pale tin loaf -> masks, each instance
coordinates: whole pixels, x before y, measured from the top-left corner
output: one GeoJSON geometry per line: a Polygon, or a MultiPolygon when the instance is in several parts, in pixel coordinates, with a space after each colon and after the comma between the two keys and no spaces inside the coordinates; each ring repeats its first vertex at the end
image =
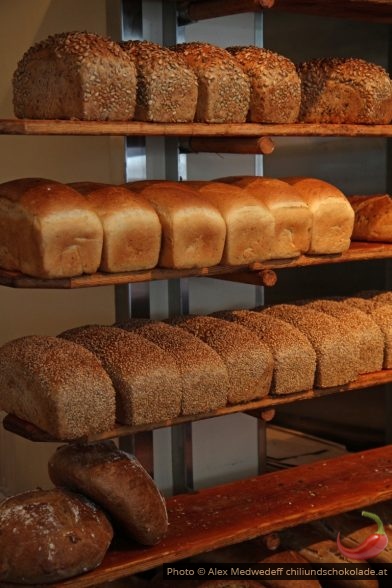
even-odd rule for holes
{"type": "Polygon", "coordinates": [[[115,393],[109,377],[96,357],[80,345],[53,337],[39,336],[28,336],[6,343],[0,350],[0,409],[12,414],[35,425],[60,440],[76,439],[87,435],[113,429],[115,421],[115,393]]]}
{"type": "Polygon", "coordinates": [[[161,229],[159,218],[151,204],[140,196],[133,193],[125,187],[86,182],[71,183],[72,188],[85,196],[92,209],[100,218],[103,229],[103,245],[100,269],[107,272],[135,271],[153,268],[157,265],[160,251],[161,229]]]}
{"type": "Polygon", "coordinates": [[[247,47],[230,47],[226,49],[233,55],[249,78],[251,89],[248,119],[250,122],[269,123],[295,123],[299,114],[301,99],[301,83],[294,63],[287,58],[269,50],[254,46],[247,47]]]}
{"type": "Polygon", "coordinates": [[[145,545],[153,545],[159,542],[167,532],[168,522],[165,502],[153,480],[135,457],[119,450],[113,442],[103,442],[87,445],[68,445],[60,447],[51,457],[48,467],[51,480],[55,484],[83,494],[105,509],[131,538],[145,545]]]}
{"type": "Polygon", "coordinates": [[[390,196],[385,193],[380,195],[358,196],[350,197],[349,201],[355,213],[354,228],[352,238],[354,240],[376,242],[392,242],[392,200],[390,196]]]}
{"type": "Polygon", "coordinates": [[[97,356],[110,376],[116,391],[116,408],[117,420],[121,423],[131,425],[137,425],[157,422],[176,417],[180,413],[181,397],[181,383],[179,373],[171,356],[155,345],[134,333],[128,333],[121,329],[113,327],[86,326],[69,330],[61,334],[62,337],[84,346],[97,356]]]}
{"type": "Polygon", "coordinates": [[[37,178],[26,178],[0,184],[0,266],[9,270],[17,270],[29,275],[42,278],[58,278],[75,276],[84,273],[94,273],[99,266],[101,258],[103,234],[101,223],[98,217],[79,193],[69,187],[54,181],[37,178]]]}
{"type": "Polygon", "coordinates": [[[192,122],[195,116],[198,93],[198,85],[196,76],[191,68],[186,63],[178,53],[152,42],[131,40],[121,43],[122,48],[135,64],[137,72],[137,92],[135,118],[142,121],[157,122],[192,122]]]}
{"type": "Polygon", "coordinates": [[[117,43],[93,33],[79,32],[67,32],[51,36],[31,47],[19,62],[13,78],[14,108],[16,116],[20,118],[102,120],[128,120],[133,118],[136,100],[136,72],[135,65],[117,43]]]}

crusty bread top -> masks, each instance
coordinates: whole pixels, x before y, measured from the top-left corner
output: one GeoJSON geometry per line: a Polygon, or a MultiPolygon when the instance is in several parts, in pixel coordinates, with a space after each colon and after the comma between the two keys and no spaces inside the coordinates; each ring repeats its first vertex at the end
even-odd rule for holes
{"type": "Polygon", "coordinates": [[[392,201],[391,197],[387,194],[376,194],[372,195],[358,195],[349,197],[349,202],[355,212],[359,212],[360,210],[365,209],[372,215],[372,208],[374,208],[374,213],[378,215],[382,215],[382,211],[388,209],[392,209],[392,201]]]}
{"type": "Polygon", "coordinates": [[[184,185],[180,182],[161,179],[156,179],[154,180],[151,179],[147,180],[141,180],[131,181],[123,184],[124,187],[135,192],[140,192],[146,188],[151,186],[163,184],[168,187],[175,187],[184,185]]]}
{"type": "Polygon", "coordinates": [[[249,193],[260,199],[266,206],[272,210],[276,208],[307,208],[307,204],[300,194],[295,188],[284,181],[267,177],[246,177],[237,181],[236,185],[243,188],[249,193]]]}
{"type": "Polygon", "coordinates": [[[294,176],[292,177],[287,177],[281,178],[281,180],[295,187],[303,199],[309,204],[327,199],[333,199],[346,202],[349,209],[349,204],[348,200],[342,192],[335,186],[325,181],[319,179],[306,177],[294,176]]]}
{"type": "Polygon", "coordinates": [[[180,210],[188,210],[193,213],[199,210],[203,212],[207,212],[213,217],[222,219],[222,223],[225,223],[219,212],[210,202],[199,195],[197,191],[193,190],[189,187],[179,185],[174,187],[166,185],[166,183],[150,185],[140,193],[154,205],[158,213],[163,209],[174,213],[180,210]]]}
{"type": "Polygon", "coordinates": [[[240,186],[228,184],[221,182],[200,182],[200,188],[196,184],[191,186],[196,188],[201,196],[207,200],[221,211],[229,212],[231,209],[238,210],[238,207],[244,208],[245,207],[263,209],[264,207],[260,201],[248,191],[241,188],[240,186]]]}
{"type": "MultiPolygon", "coordinates": [[[[151,215],[156,216],[156,212],[150,203],[140,195],[132,192],[132,191],[122,186],[115,186],[90,182],[76,182],[69,185],[78,192],[84,195],[87,199],[98,212],[111,213],[109,212],[117,213],[121,211],[140,209],[144,212],[149,212],[151,215]]],[[[157,223],[160,223],[157,217],[157,223]]]]}
{"type": "Polygon", "coordinates": [[[186,75],[187,81],[192,80],[197,87],[197,79],[193,71],[186,63],[181,54],[168,48],[153,42],[144,40],[130,40],[120,43],[121,47],[134,62],[137,68],[143,75],[148,76],[160,73],[164,70],[166,75],[171,72],[173,76],[177,76],[181,69],[181,75],[186,75]]]}

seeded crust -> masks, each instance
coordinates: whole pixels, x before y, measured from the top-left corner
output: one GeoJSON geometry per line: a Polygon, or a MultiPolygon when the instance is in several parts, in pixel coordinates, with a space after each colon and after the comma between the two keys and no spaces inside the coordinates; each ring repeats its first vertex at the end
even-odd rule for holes
{"type": "Polygon", "coordinates": [[[180,53],[188,65],[192,68],[198,79],[198,99],[195,120],[199,122],[214,123],[242,123],[246,121],[250,98],[250,84],[247,76],[234,58],[226,50],[207,43],[192,42],[176,45],[175,50],[180,53]]]}
{"type": "Polygon", "coordinates": [[[316,366],[316,355],[309,341],[301,331],[291,325],[265,313],[242,310],[233,311],[220,311],[212,315],[228,321],[234,322],[245,327],[256,335],[260,341],[268,347],[273,357],[273,375],[271,389],[271,394],[281,395],[313,389],[316,366]]]}
{"type": "Polygon", "coordinates": [[[117,419],[120,423],[130,425],[138,425],[158,422],[178,416],[180,412],[181,394],[181,386],[180,375],[172,358],[156,345],[133,333],[128,333],[119,328],[103,326],[84,326],[63,332],[60,336],[65,339],[74,341],[87,348],[98,357],[111,378],[116,391],[117,419]]]}
{"type": "Polygon", "coordinates": [[[345,326],[349,333],[349,340],[354,346],[359,347],[360,360],[359,365],[360,374],[375,372],[381,370],[383,365],[384,345],[384,337],[378,325],[365,313],[353,307],[349,308],[345,305],[333,300],[315,300],[306,304],[306,308],[311,308],[331,316],[339,320],[340,324],[345,326]]]}
{"type": "Polygon", "coordinates": [[[300,330],[309,340],[316,353],[317,363],[315,381],[317,387],[326,388],[345,384],[356,379],[359,372],[359,347],[353,347],[347,339],[347,330],[334,318],[323,313],[313,310],[286,304],[281,304],[266,308],[263,312],[291,324],[300,330]]]}
{"type": "Polygon", "coordinates": [[[298,66],[297,70],[302,83],[302,98],[299,118],[301,122],[312,123],[323,123],[382,124],[388,124],[392,117],[392,83],[386,71],[380,66],[356,58],[329,58],[325,59],[316,59],[302,63],[298,66]]]}
{"type": "Polygon", "coordinates": [[[136,100],[136,69],[134,64],[118,44],[108,39],[92,33],[82,32],[67,32],[51,36],[31,47],[19,62],[13,78],[13,98],[15,115],[20,118],[97,120],[131,120],[134,115],[136,100]]]}
{"type": "Polygon", "coordinates": [[[301,102],[301,83],[294,63],[285,57],[266,49],[253,46],[243,47],[234,46],[227,49],[235,58],[249,78],[251,87],[250,104],[248,118],[249,122],[270,123],[293,123],[297,121],[301,102]]]}
{"type": "Polygon", "coordinates": [[[390,291],[380,291],[374,290],[372,291],[365,291],[358,293],[357,297],[358,296],[365,298],[369,298],[373,301],[378,302],[380,302],[384,304],[392,304],[392,292],[390,291]]]}
{"type": "Polygon", "coordinates": [[[132,320],[120,324],[123,329],[135,332],[158,346],[173,358],[181,375],[182,385],[182,405],[181,414],[188,415],[209,412],[226,405],[229,387],[229,380],[227,370],[221,358],[212,348],[184,329],[158,321],[142,326],[132,320]]]}
{"type": "Polygon", "coordinates": [[[73,342],[45,336],[27,336],[9,342],[0,348],[0,409],[12,414],[35,425],[60,440],[76,439],[86,435],[102,432],[112,429],[115,423],[115,393],[109,377],[96,357],[89,351],[73,342]]]}
{"type": "Polygon", "coordinates": [[[231,324],[226,321],[217,318],[205,316],[186,316],[173,319],[171,323],[191,333],[208,345],[220,356],[227,369],[229,380],[228,403],[235,404],[261,398],[267,395],[270,389],[273,366],[273,359],[268,347],[263,343],[252,333],[238,324],[231,324]]]}
{"type": "Polygon", "coordinates": [[[350,297],[344,299],[342,302],[356,308],[369,315],[372,320],[379,326],[383,334],[384,340],[384,358],[383,365],[384,369],[392,369],[392,305],[381,302],[375,301],[358,297],[350,297]]]}
{"type": "Polygon", "coordinates": [[[128,41],[120,44],[122,48],[134,63],[137,71],[137,92],[135,118],[142,121],[157,122],[192,122],[195,116],[198,92],[198,85],[196,76],[191,68],[186,63],[178,53],[155,43],[147,41],[128,41]]]}

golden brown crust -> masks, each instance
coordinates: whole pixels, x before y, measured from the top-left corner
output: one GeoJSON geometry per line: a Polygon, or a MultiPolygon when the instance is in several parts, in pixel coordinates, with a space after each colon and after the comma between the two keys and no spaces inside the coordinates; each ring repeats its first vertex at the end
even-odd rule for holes
{"type": "Polygon", "coordinates": [[[381,242],[392,242],[392,200],[388,194],[378,195],[358,196],[350,197],[349,201],[355,213],[354,229],[352,236],[353,240],[381,242]]]}

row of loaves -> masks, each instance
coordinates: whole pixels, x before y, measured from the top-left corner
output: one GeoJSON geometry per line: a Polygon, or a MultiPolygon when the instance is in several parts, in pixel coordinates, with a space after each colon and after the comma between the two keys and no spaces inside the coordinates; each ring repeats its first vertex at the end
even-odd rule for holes
{"type": "Polygon", "coordinates": [[[82,182],[66,185],[43,179],[20,179],[0,184],[0,267],[40,278],[59,278],[93,273],[97,271],[114,272],[144,270],[157,267],[180,269],[210,267],[220,263],[235,266],[271,259],[292,258],[304,254],[336,254],[349,249],[355,215],[347,199],[339,189],[326,182],[310,178],[286,178],[282,180],[247,176],[226,178],[213,182],[138,181],[119,186],[82,182]]]}
{"type": "Polygon", "coordinates": [[[392,368],[392,293],[384,292],[343,299],[313,300],[249,310],[220,311],[209,316],[184,316],[160,321],[133,319],[110,326],[82,326],[63,332],[59,337],[26,336],[7,343],[0,348],[0,409],[31,423],[60,440],[74,439],[112,429],[116,422],[127,425],[141,425],[163,422],[181,416],[207,414],[226,406],[256,401],[268,395],[283,395],[318,388],[329,388],[343,385],[355,380],[361,374],[392,368]]]}
{"type": "Polygon", "coordinates": [[[194,42],[177,45],[172,50],[147,41],[129,41],[119,44],[93,33],[71,32],[54,35],[36,44],[27,51],[19,63],[13,78],[14,108],[16,116],[20,118],[100,120],[135,120],[160,122],[242,123],[246,121],[270,123],[291,123],[298,121],[309,123],[347,123],[388,124],[392,118],[392,81],[382,67],[360,59],[348,58],[314,59],[296,66],[289,59],[266,49],[255,47],[231,47],[226,50],[210,44],[194,42]]]}

